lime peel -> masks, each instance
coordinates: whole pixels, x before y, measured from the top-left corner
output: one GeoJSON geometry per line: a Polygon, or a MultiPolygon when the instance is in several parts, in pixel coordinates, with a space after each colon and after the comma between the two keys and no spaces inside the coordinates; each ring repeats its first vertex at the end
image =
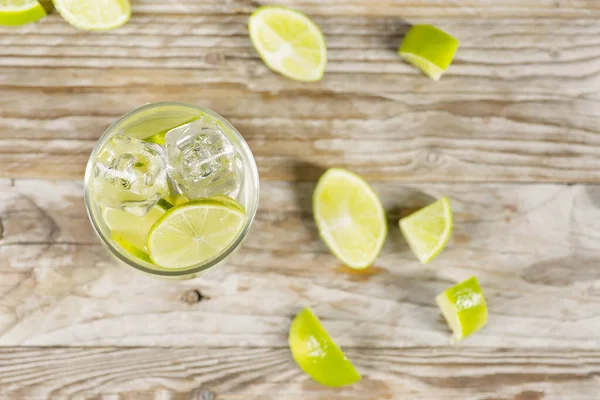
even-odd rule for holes
{"type": "Polygon", "coordinates": [[[291,325],[288,338],[290,350],[295,361],[299,367],[315,381],[324,385],[332,387],[337,387],[350,385],[361,380],[361,376],[339,347],[331,338],[311,309],[307,307],[296,315],[291,325]]]}

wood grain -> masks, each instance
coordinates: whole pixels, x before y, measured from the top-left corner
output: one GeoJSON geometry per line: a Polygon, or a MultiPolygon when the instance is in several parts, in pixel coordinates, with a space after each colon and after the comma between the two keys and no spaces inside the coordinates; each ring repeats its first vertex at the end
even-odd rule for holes
{"type": "Polygon", "coordinates": [[[214,348],[197,347],[180,349],[116,348],[0,349],[0,394],[12,399],[142,399],[219,400],[359,399],[363,400],[396,399],[414,400],[455,398],[485,400],[591,400],[590,393],[596,393],[599,387],[600,355],[598,351],[576,352],[541,350],[513,350],[493,351],[481,349],[351,349],[346,353],[363,375],[364,380],[348,389],[328,389],[313,382],[296,367],[287,349],[214,348]]]}
{"type": "Polygon", "coordinates": [[[95,238],[84,211],[81,183],[68,181],[4,180],[0,182],[0,218],[4,231],[0,246],[0,345],[171,346],[243,346],[262,347],[285,346],[288,327],[293,315],[303,306],[311,305],[340,343],[348,347],[393,348],[449,345],[449,333],[434,302],[434,296],[455,282],[476,274],[484,289],[491,315],[487,328],[459,346],[483,348],[529,348],[598,349],[600,254],[597,245],[600,234],[600,187],[592,185],[435,184],[406,186],[389,182],[374,185],[388,211],[390,230],[388,241],[376,265],[361,275],[341,266],[319,239],[312,219],[310,201],[314,183],[265,182],[261,190],[261,206],[255,225],[244,246],[227,264],[193,280],[169,281],[148,277],[113,260],[95,238]],[[420,265],[408,249],[395,226],[398,218],[444,194],[449,194],[455,214],[454,238],[443,255],[427,266],[420,265]],[[203,295],[202,301],[190,304],[187,295],[196,290],[203,295]]]}
{"type": "Polygon", "coordinates": [[[595,0],[275,0],[267,2],[301,9],[316,20],[326,36],[330,56],[324,81],[308,85],[290,81],[267,70],[251,46],[246,29],[247,16],[266,1],[236,0],[132,0],[134,14],[129,24],[112,32],[90,33],[74,30],[55,13],[37,24],[16,28],[0,28],[0,399],[78,399],[321,400],[342,399],[593,400],[598,398],[600,303],[600,134],[600,2],[595,0]],[[147,102],[182,100],[208,107],[227,117],[245,136],[256,157],[261,177],[261,204],[255,225],[243,248],[223,266],[193,280],[163,281],[143,275],[115,261],[94,236],[83,206],[81,177],[92,146],[109,124],[124,113],[147,102]],[[368,178],[382,199],[389,216],[390,236],[376,265],[361,274],[340,265],[322,243],[312,221],[311,198],[315,179],[329,166],[348,167],[368,178]],[[365,377],[360,384],[341,390],[327,389],[311,381],[290,360],[286,336],[292,316],[303,306],[311,306],[365,377]],[[441,257],[425,267],[414,259],[396,228],[397,219],[443,195],[449,195],[455,215],[454,237],[441,257]],[[453,346],[433,299],[438,292],[475,273],[482,284],[490,310],[489,324],[474,337],[453,346]],[[432,82],[401,61],[395,52],[411,24],[433,23],[462,41],[452,67],[440,82],[432,82]]]}
{"type": "Polygon", "coordinates": [[[97,138],[111,122],[124,113],[147,102],[182,100],[210,107],[232,121],[245,136],[257,158],[262,179],[289,180],[316,180],[319,168],[297,169],[297,164],[350,167],[370,179],[411,182],[490,181],[523,182],[600,182],[598,125],[600,121],[598,40],[600,7],[596,1],[412,1],[374,2],[337,0],[323,5],[316,1],[280,1],[276,3],[298,7],[314,16],[327,37],[330,58],[324,81],[310,85],[293,82],[270,72],[259,59],[247,36],[246,18],[258,3],[247,1],[179,1],[175,4],[146,0],[134,3],[134,17],[125,28],[97,35],[78,32],[54,14],[38,24],[18,29],[0,29],[0,176],[11,178],[81,178],[89,154],[97,138]],[[410,24],[431,23],[446,29],[462,41],[453,67],[440,83],[430,81],[399,59],[395,52],[410,24]]]}

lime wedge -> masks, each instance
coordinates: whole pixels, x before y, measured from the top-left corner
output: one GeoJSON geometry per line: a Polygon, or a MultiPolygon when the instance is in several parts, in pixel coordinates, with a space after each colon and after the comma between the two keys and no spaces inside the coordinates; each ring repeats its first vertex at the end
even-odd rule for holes
{"type": "Polygon", "coordinates": [[[36,0],[0,0],[0,25],[11,26],[16,26],[34,22],[42,18],[47,15],[46,11],[42,5],[36,0]]]}
{"type": "Polygon", "coordinates": [[[294,80],[308,82],[318,81],[323,77],[327,60],[327,51],[324,36],[316,24],[305,15],[297,11],[283,7],[271,6],[263,6],[256,10],[249,19],[249,29],[250,37],[255,48],[267,66],[274,71],[294,80]]]}
{"type": "Polygon", "coordinates": [[[64,19],[72,25],[80,29],[93,31],[96,30],[109,30],[117,28],[123,25],[130,19],[131,13],[131,8],[128,0],[53,0],[55,7],[64,19]]]}
{"type": "Polygon", "coordinates": [[[151,228],[154,224],[165,212],[161,207],[155,206],[144,216],[140,217],[119,209],[111,208],[105,208],[102,213],[104,221],[114,237],[120,238],[120,241],[125,242],[129,245],[124,245],[120,243],[125,250],[132,247],[138,249],[143,252],[147,250],[146,247],[147,238],[151,228]]]}
{"type": "Polygon", "coordinates": [[[334,341],[330,337],[310,308],[308,307],[298,313],[291,324],[288,341],[293,358],[299,367],[315,381],[324,385],[334,387],[346,386],[360,381],[361,377],[354,367],[334,341]]]}
{"type": "Polygon", "coordinates": [[[453,332],[456,339],[460,340],[477,331],[483,327],[487,322],[488,314],[486,303],[482,290],[476,278],[474,276],[448,289],[436,297],[436,301],[441,310],[444,317],[453,332]]]}
{"type": "Polygon", "coordinates": [[[350,267],[358,269],[368,268],[378,256],[387,235],[387,226],[385,212],[379,198],[367,183],[359,176],[349,171],[342,169],[329,169],[320,179],[313,195],[313,207],[314,217],[321,237],[333,253],[344,263],[350,267]]]}
{"type": "Polygon", "coordinates": [[[398,52],[402,58],[419,69],[433,80],[439,80],[451,63],[458,47],[459,41],[450,35],[439,29],[431,25],[415,25],[409,30],[404,39],[398,52]]]}
{"type": "Polygon", "coordinates": [[[236,207],[230,206],[218,201],[206,199],[189,202],[172,208],[156,221],[149,234],[147,245],[151,258],[157,266],[169,269],[181,269],[193,266],[211,260],[220,254],[232,243],[242,230],[245,222],[245,213],[236,207]]]}
{"type": "Polygon", "coordinates": [[[449,199],[445,197],[433,203],[400,220],[399,224],[403,235],[413,252],[424,265],[433,259],[442,251],[450,237],[452,231],[453,219],[449,199]]]}

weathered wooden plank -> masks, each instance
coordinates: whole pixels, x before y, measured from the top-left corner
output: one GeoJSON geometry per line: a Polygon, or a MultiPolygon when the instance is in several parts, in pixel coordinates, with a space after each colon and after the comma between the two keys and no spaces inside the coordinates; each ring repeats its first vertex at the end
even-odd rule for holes
{"type": "Polygon", "coordinates": [[[527,400],[590,400],[600,389],[600,355],[599,351],[509,350],[413,348],[403,349],[351,349],[346,353],[363,375],[363,381],[349,388],[330,389],[314,383],[296,367],[287,349],[196,348],[179,349],[117,348],[28,348],[0,348],[0,394],[11,399],[88,399],[115,398],[136,400],[149,399],[218,399],[227,400],[332,399],[399,399],[414,400],[458,398],[462,399],[527,400]]]}
{"type": "MultiPolygon", "coordinates": [[[[0,177],[80,178],[93,144],[106,127],[121,114],[144,103],[171,99],[193,102],[214,109],[232,121],[246,137],[256,155],[262,179],[316,179],[318,168],[297,168],[298,163],[322,166],[348,166],[373,180],[426,181],[501,181],[600,182],[598,125],[600,121],[597,4],[588,2],[497,2],[479,5],[487,10],[512,10],[516,15],[500,20],[447,15],[442,13],[460,6],[423,2],[377,4],[375,13],[386,13],[384,18],[345,14],[346,7],[357,8],[360,2],[333,2],[330,15],[317,18],[327,37],[331,55],[327,76],[322,82],[308,85],[290,81],[268,71],[252,48],[245,29],[250,2],[180,3],[181,14],[163,14],[169,6],[150,1],[139,2],[139,14],[123,29],[97,35],[82,34],[53,15],[42,23],[20,29],[0,29],[0,177]],[[451,71],[439,82],[428,81],[394,53],[410,23],[437,24],[461,38],[461,47],[451,71]],[[518,18],[532,12],[543,12],[556,8],[555,19],[518,18]],[[561,7],[589,11],[586,18],[571,19],[564,16],[561,7]],[[429,6],[429,12],[403,20],[404,10],[429,6]]],[[[315,2],[296,3],[317,14],[328,10],[315,2]]]]}
{"type": "Polygon", "coordinates": [[[200,3],[193,0],[178,0],[175,4],[171,3],[167,4],[158,0],[143,0],[134,2],[134,10],[142,13],[159,14],[184,14],[193,13],[202,14],[213,13],[217,14],[244,13],[252,11],[256,6],[266,4],[276,4],[304,9],[309,12],[324,15],[382,15],[399,14],[409,16],[420,16],[424,15],[437,16],[477,16],[491,18],[513,17],[517,16],[528,17],[553,16],[566,18],[581,17],[598,14],[600,8],[594,0],[529,0],[525,1],[511,0],[488,1],[484,0],[443,1],[437,0],[420,0],[407,2],[402,0],[339,0],[329,1],[326,5],[316,0],[275,0],[271,1],[239,0],[229,0],[225,2],[217,0],[204,1],[200,3]]]}
{"type": "Polygon", "coordinates": [[[0,180],[0,218],[3,230],[0,246],[0,345],[229,346],[284,347],[290,319],[302,306],[311,305],[342,345],[352,347],[394,348],[418,346],[444,346],[449,343],[447,329],[435,305],[434,296],[453,283],[476,274],[484,287],[491,314],[488,327],[460,345],[468,347],[555,348],[598,349],[600,275],[599,271],[600,189],[592,185],[436,184],[403,186],[392,182],[374,184],[389,214],[390,236],[379,260],[364,274],[356,274],[342,267],[319,240],[311,215],[311,195],[315,183],[263,182],[261,204],[255,225],[243,248],[225,265],[191,281],[167,281],[151,278],[115,262],[97,242],[84,213],[81,183],[68,181],[0,180]],[[434,262],[424,267],[415,260],[395,227],[398,217],[444,194],[450,195],[455,213],[455,234],[447,250],[434,262]],[[185,294],[197,290],[206,298],[192,305],[185,301],[185,294]]]}

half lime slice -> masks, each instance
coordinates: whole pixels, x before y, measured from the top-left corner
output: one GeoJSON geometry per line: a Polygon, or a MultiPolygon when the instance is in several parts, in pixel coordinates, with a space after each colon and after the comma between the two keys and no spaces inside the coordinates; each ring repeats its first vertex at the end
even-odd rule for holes
{"type": "Polygon", "coordinates": [[[419,69],[433,80],[439,80],[443,74],[449,67],[459,45],[459,41],[445,32],[431,25],[415,25],[409,30],[404,39],[399,50],[400,56],[405,60],[419,69]]]}
{"type": "Polygon", "coordinates": [[[188,202],[172,208],[156,221],[149,233],[147,245],[150,256],[154,263],[160,267],[168,269],[183,269],[206,262],[218,256],[232,243],[242,230],[245,222],[245,213],[238,208],[216,200],[205,199],[188,202]]]}
{"type": "Polygon", "coordinates": [[[55,7],[64,19],[72,25],[80,29],[93,31],[98,30],[109,30],[117,28],[125,24],[130,19],[131,13],[131,7],[128,0],[53,0],[55,7]]]}
{"type": "Polygon", "coordinates": [[[474,276],[448,289],[436,297],[436,301],[441,310],[444,317],[453,332],[455,339],[460,340],[477,331],[483,327],[487,322],[488,314],[486,302],[481,288],[476,278],[474,276]]]}
{"type": "Polygon", "coordinates": [[[263,6],[256,10],[249,19],[249,29],[250,37],[255,48],[267,66],[274,71],[294,80],[308,82],[318,81],[323,77],[327,60],[327,51],[324,36],[316,24],[303,13],[285,7],[271,6],[263,6]]]}
{"type": "Polygon", "coordinates": [[[358,269],[368,268],[376,259],[382,247],[387,235],[387,223],[384,209],[379,198],[369,185],[359,176],[349,171],[342,169],[329,169],[320,179],[313,195],[313,208],[314,216],[320,235],[325,243],[336,256],[344,263],[350,267],[358,269]]]}
{"type": "Polygon", "coordinates": [[[433,203],[400,220],[399,224],[402,233],[413,252],[423,264],[430,262],[443,250],[451,235],[453,224],[453,218],[449,200],[447,196],[433,203]]]}
{"type": "Polygon", "coordinates": [[[291,325],[288,338],[290,350],[295,361],[299,367],[315,381],[324,385],[334,387],[346,386],[360,381],[361,377],[352,364],[347,358],[337,344],[333,341],[311,309],[307,307],[296,315],[291,325]]]}
{"type": "Polygon", "coordinates": [[[17,26],[34,22],[46,16],[47,14],[43,6],[36,0],[0,0],[0,25],[11,26],[17,26]]]}

